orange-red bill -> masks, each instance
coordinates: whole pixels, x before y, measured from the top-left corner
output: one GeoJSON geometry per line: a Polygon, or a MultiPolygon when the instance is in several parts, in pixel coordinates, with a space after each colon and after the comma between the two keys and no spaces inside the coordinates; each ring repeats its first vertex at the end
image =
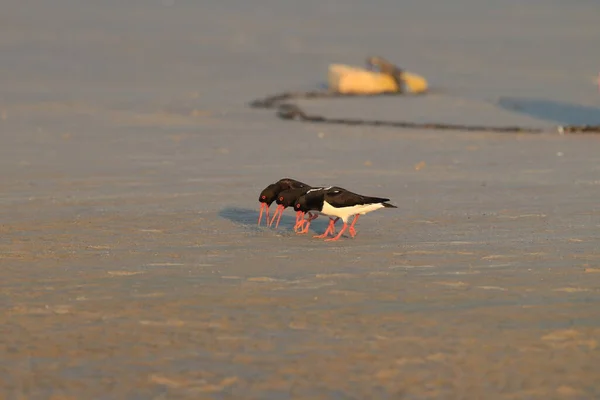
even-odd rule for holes
{"type": "Polygon", "coordinates": [[[276,217],[278,217],[276,225],[276,229],[278,227],[284,208],[282,205],[278,205],[272,218],[270,222],[269,221],[269,226],[271,226],[275,220],[276,217]]]}
{"type": "Polygon", "coordinates": [[[258,221],[258,225],[260,225],[263,214],[263,211],[266,211],[266,224],[268,224],[269,220],[269,206],[265,203],[261,203],[259,216],[258,221]]]}
{"type": "Polygon", "coordinates": [[[303,227],[298,233],[307,233],[309,229],[311,223],[314,219],[318,218],[319,214],[313,214],[310,212],[308,212],[308,218],[301,221],[301,223],[303,227]]]}
{"type": "Polygon", "coordinates": [[[281,217],[283,213],[284,207],[282,207],[277,220],[276,227],[274,228],[278,228],[278,226],[280,222],[281,217]]]}
{"type": "Polygon", "coordinates": [[[297,211],[296,216],[296,223],[294,227],[294,231],[297,232],[302,228],[305,222],[305,221],[303,218],[303,217],[305,213],[301,211],[297,211]]]}
{"type": "Polygon", "coordinates": [[[297,211],[296,214],[296,221],[295,225],[299,225],[298,224],[302,218],[304,214],[305,213],[301,211],[297,211]]]}

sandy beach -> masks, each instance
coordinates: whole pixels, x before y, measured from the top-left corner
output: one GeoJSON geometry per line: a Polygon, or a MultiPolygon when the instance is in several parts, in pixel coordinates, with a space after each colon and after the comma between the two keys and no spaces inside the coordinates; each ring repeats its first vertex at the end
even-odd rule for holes
{"type": "Polygon", "coordinates": [[[404,1],[310,0],[300,3],[229,0],[221,2],[171,0],[151,1],[0,0],[0,399],[489,399],[600,399],[600,135],[560,135],[551,129],[563,123],[600,123],[600,94],[594,80],[600,70],[600,6],[596,1],[404,1]],[[549,130],[541,135],[456,132],[308,124],[277,119],[273,110],[250,109],[248,101],[286,90],[313,90],[325,81],[329,63],[359,64],[376,53],[426,77],[434,90],[426,96],[303,100],[296,102],[309,112],[335,117],[543,127],[549,130]],[[278,230],[257,226],[259,191],[281,177],[292,177],[314,185],[337,185],[368,195],[387,197],[398,207],[363,216],[357,226],[358,236],[329,243],[311,237],[326,228],[325,217],[313,222],[309,236],[293,234],[294,213],[286,211],[278,230]]]}

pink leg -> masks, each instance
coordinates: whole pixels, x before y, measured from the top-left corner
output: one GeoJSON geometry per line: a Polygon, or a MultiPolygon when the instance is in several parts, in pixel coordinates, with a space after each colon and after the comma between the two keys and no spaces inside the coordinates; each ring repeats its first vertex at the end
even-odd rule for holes
{"type": "Polygon", "coordinates": [[[302,217],[303,217],[303,212],[301,211],[297,211],[296,214],[296,220],[295,224],[297,225],[302,217]]]}
{"type": "Polygon", "coordinates": [[[356,231],[354,227],[360,215],[361,214],[356,214],[354,217],[353,221],[349,228],[349,232],[352,238],[354,238],[356,235],[356,231]]]}
{"type": "Polygon", "coordinates": [[[348,227],[347,223],[344,222],[343,226],[341,230],[336,237],[327,239],[324,240],[326,241],[335,241],[339,240],[339,239],[348,227]]]}
{"type": "Polygon", "coordinates": [[[331,233],[332,237],[335,233],[335,223],[340,219],[338,218],[334,218],[336,219],[330,218],[328,227],[326,231],[321,235],[316,235],[312,237],[317,238],[324,238],[330,235],[331,233]]]}
{"type": "Polygon", "coordinates": [[[294,227],[294,231],[297,233],[300,233],[306,221],[303,217],[304,217],[305,213],[301,211],[298,211],[297,214],[297,219],[296,223],[294,227]]]}
{"type": "Polygon", "coordinates": [[[308,211],[309,218],[305,220],[304,221],[304,228],[298,233],[302,233],[303,234],[308,232],[312,220],[318,218],[318,214],[313,214],[309,212],[308,211]]]}

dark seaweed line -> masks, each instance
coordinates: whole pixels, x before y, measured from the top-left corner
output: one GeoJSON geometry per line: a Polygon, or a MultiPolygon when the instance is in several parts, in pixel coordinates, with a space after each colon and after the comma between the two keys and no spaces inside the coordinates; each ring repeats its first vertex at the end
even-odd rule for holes
{"type": "MultiPolygon", "coordinates": [[[[328,91],[308,91],[306,92],[285,92],[252,101],[248,105],[253,108],[272,109],[277,107],[277,117],[286,120],[297,120],[302,122],[359,126],[378,126],[417,129],[442,130],[452,130],[507,133],[543,133],[548,131],[541,128],[510,126],[485,126],[439,123],[418,123],[406,121],[390,121],[341,118],[331,118],[315,115],[308,115],[301,108],[294,104],[284,102],[291,99],[333,98],[344,97],[367,97],[399,95],[395,93],[385,93],[376,95],[344,94],[328,91]]],[[[561,134],[570,133],[600,133],[600,125],[565,125],[556,127],[554,131],[561,134]]]]}

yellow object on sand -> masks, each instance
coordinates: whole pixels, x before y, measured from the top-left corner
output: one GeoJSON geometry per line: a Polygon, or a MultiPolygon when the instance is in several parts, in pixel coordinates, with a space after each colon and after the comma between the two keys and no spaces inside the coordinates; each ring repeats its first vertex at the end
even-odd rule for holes
{"type": "Polygon", "coordinates": [[[397,83],[391,75],[356,67],[340,64],[332,64],[329,66],[328,79],[328,85],[330,90],[346,94],[376,94],[390,92],[401,92],[417,94],[426,92],[428,87],[427,81],[422,76],[412,73],[404,71],[401,75],[404,88],[398,88],[397,83]]]}

